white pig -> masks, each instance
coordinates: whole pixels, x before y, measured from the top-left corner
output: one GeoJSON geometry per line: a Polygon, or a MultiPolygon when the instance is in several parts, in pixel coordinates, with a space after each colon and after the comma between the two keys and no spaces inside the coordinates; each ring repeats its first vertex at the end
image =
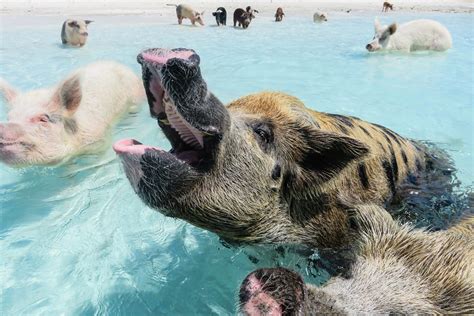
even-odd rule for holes
{"type": "Polygon", "coordinates": [[[452,47],[452,39],[450,33],[443,25],[436,21],[424,19],[411,21],[400,25],[394,23],[388,26],[382,26],[377,18],[374,23],[375,31],[375,35],[372,42],[366,45],[366,49],[370,52],[381,50],[393,50],[409,52],[419,50],[428,50],[443,51],[452,47]]]}
{"type": "Polygon", "coordinates": [[[72,19],[68,19],[63,23],[61,33],[61,39],[63,44],[67,44],[73,46],[81,47],[85,45],[88,37],[88,31],[87,27],[92,21],[88,20],[72,19]]]}
{"type": "Polygon", "coordinates": [[[41,165],[50,165],[57,164],[77,155],[102,151],[107,144],[111,128],[126,111],[134,111],[144,98],[144,90],[140,79],[128,68],[115,62],[104,61],[91,64],[75,71],[53,88],[36,90],[20,93],[0,78],[0,92],[3,96],[9,109],[7,123],[0,123],[0,161],[12,166],[41,165]]]}
{"type": "Polygon", "coordinates": [[[319,23],[327,21],[327,16],[328,16],[326,12],[322,12],[318,11],[316,12],[315,12],[313,16],[313,20],[315,23],[319,23]]]}

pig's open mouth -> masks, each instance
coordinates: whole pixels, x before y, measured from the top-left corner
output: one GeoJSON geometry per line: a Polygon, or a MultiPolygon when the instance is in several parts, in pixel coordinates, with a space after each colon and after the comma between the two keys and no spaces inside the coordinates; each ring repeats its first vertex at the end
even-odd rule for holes
{"type": "Polygon", "coordinates": [[[143,79],[150,107],[151,116],[156,118],[160,127],[167,138],[170,142],[172,147],[170,151],[166,152],[158,147],[146,146],[135,140],[123,140],[114,144],[114,149],[118,154],[137,155],[142,155],[148,151],[155,151],[155,154],[170,156],[195,168],[199,168],[203,160],[210,153],[204,142],[204,136],[208,133],[197,128],[187,121],[180,112],[167,87],[183,79],[184,78],[176,78],[175,73],[165,67],[171,68],[170,64],[170,60],[174,59],[184,63],[195,64],[199,63],[199,58],[193,50],[177,49],[173,50],[155,49],[151,49],[145,51],[138,56],[138,60],[143,68],[143,79]]]}

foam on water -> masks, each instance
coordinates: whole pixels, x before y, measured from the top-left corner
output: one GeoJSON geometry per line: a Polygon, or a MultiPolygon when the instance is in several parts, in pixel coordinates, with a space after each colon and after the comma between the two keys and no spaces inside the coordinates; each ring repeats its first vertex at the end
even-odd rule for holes
{"type": "MultiPolygon", "coordinates": [[[[96,17],[89,28],[90,39],[83,49],[70,49],[60,46],[59,34],[62,21],[57,18],[38,18],[29,26],[2,26],[0,54],[0,75],[21,89],[27,90],[54,84],[75,68],[100,59],[114,59],[140,71],[135,57],[142,49],[153,47],[191,47],[200,55],[203,75],[212,91],[224,102],[259,90],[281,90],[299,97],[309,106],[317,110],[352,115],[384,125],[407,137],[432,141],[448,151],[455,160],[459,177],[466,186],[473,182],[473,48],[472,16],[459,14],[390,15],[401,22],[416,18],[433,18],[445,24],[453,35],[454,48],[446,53],[388,54],[369,55],[363,48],[373,35],[373,16],[366,14],[352,15],[334,14],[328,24],[313,24],[310,18],[285,18],[284,23],[273,23],[269,17],[258,17],[247,30],[211,27],[197,28],[145,21],[138,17],[127,17],[125,24],[122,17],[96,17]]],[[[225,248],[215,235],[179,221],[167,218],[145,207],[132,190],[113,153],[110,149],[105,155],[84,157],[57,168],[33,168],[18,170],[0,165],[0,237],[2,300],[2,313],[10,315],[29,314],[232,314],[235,310],[237,288],[246,274],[255,268],[282,263],[305,273],[307,281],[320,282],[326,277],[323,270],[310,275],[302,258],[292,254],[283,259],[265,251],[257,263],[248,259],[249,249],[225,248]]],[[[170,148],[144,105],[141,111],[122,122],[115,130],[113,139],[134,138],[148,144],[170,148]]],[[[7,105],[1,103],[0,120],[6,120],[7,105]]]]}

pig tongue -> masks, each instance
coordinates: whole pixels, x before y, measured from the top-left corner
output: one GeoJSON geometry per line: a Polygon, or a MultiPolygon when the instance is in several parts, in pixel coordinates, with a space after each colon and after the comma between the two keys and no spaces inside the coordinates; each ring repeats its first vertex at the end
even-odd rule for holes
{"type": "Polygon", "coordinates": [[[141,143],[133,139],[126,139],[118,141],[113,145],[114,152],[115,151],[118,155],[126,154],[139,155],[143,155],[147,149],[150,150],[154,150],[163,151],[161,148],[157,147],[150,146],[144,145],[141,143]]]}

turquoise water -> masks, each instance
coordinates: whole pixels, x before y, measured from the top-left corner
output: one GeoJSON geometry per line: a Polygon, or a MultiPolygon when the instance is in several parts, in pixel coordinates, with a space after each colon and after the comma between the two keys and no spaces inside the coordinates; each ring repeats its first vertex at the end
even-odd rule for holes
{"type": "MultiPolygon", "coordinates": [[[[211,90],[225,102],[252,92],[263,90],[281,90],[299,97],[309,106],[317,110],[352,115],[387,126],[402,135],[417,139],[430,140],[449,152],[455,160],[459,178],[466,187],[473,183],[473,16],[461,14],[392,14],[381,21],[388,23],[395,17],[399,22],[419,18],[433,18],[445,24],[453,35],[454,48],[446,53],[388,54],[369,55],[363,48],[373,35],[373,16],[369,14],[333,14],[329,24],[314,25],[310,18],[290,17],[280,24],[273,23],[270,18],[258,17],[247,31],[213,27],[195,28],[167,23],[148,17],[95,17],[89,29],[90,39],[83,49],[64,49],[59,44],[61,18],[31,17],[11,25],[15,18],[7,17],[1,21],[0,75],[23,90],[52,85],[73,69],[99,59],[114,59],[140,71],[135,58],[142,49],[152,47],[186,47],[195,49],[201,56],[203,73],[211,90]]],[[[256,268],[280,263],[298,269],[310,282],[320,282],[326,277],[324,271],[308,267],[303,257],[291,254],[283,258],[264,248],[230,248],[223,246],[215,235],[179,221],[167,218],[145,207],[130,187],[113,152],[109,150],[104,155],[83,157],[56,168],[12,169],[0,164],[0,196],[1,310],[4,315],[33,314],[221,314],[235,314],[236,295],[239,284],[246,274],[256,268]],[[257,262],[249,259],[249,254],[261,259],[257,262]]],[[[168,148],[168,144],[149,115],[145,104],[139,113],[126,119],[115,129],[113,140],[130,137],[168,148]]],[[[6,105],[0,103],[0,121],[6,120],[6,105]]]]}

